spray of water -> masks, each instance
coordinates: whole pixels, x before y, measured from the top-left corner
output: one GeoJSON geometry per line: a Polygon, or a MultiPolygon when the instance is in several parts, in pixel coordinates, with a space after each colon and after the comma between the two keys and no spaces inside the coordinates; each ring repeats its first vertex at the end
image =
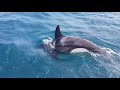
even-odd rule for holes
{"type": "Polygon", "coordinates": [[[116,59],[116,55],[117,57],[120,55],[111,49],[109,48],[104,48],[102,49],[106,50],[106,54],[105,55],[101,55],[93,53],[91,53],[91,54],[97,62],[99,62],[103,67],[104,65],[104,67],[107,71],[109,74],[109,78],[120,77],[119,74],[120,76],[120,64],[116,59]]]}

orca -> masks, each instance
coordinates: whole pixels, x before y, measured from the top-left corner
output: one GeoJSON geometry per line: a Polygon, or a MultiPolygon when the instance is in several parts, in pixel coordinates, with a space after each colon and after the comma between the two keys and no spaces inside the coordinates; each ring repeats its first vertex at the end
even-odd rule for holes
{"type": "Polygon", "coordinates": [[[52,46],[51,47],[55,52],[66,53],[74,53],[87,52],[91,52],[99,54],[101,54],[105,53],[105,50],[102,49],[98,46],[92,42],[88,40],[78,37],[68,36],[63,35],[60,30],[60,26],[58,25],[56,28],[55,32],[55,36],[52,42],[51,43],[52,46]]]}

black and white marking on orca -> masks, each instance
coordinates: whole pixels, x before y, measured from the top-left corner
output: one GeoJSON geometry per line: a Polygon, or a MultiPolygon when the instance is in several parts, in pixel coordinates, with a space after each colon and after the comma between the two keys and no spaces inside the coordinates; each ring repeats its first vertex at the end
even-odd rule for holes
{"type": "Polygon", "coordinates": [[[92,42],[82,38],[69,36],[66,36],[61,33],[59,25],[56,27],[55,33],[55,37],[52,41],[52,39],[47,39],[43,40],[44,46],[46,51],[48,51],[48,52],[56,54],[57,53],[76,53],[87,52],[91,52],[99,54],[106,54],[106,51],[98,46],[92,42]]]}
{"type": "Polygon", "coordinates": [[[56,27],[55,34],[55,38],[52,40],[54,41],[48,42],[52,49],[53,50],[56,52],[72,53],[87,52],[91,52],[101,54],[103,53],[104,54],[105,52],[106,51],[102,49],[92,42],[88,41],[89,40],[83,39],[78,37],[66,36],[61,33],[59,25],[56,27]]]}
{"type": "Polygon", "coordinates": [[[105,61],[106,62],[108,62],[112,64],[114,63],[113,60],[112,58],[111,60],[112,54],[113,53],[107,52],[109,51],[104,48],[102,48],[98,46],[92,42],[88,40],[82,38],[70,36],[66,36],[61,33],[59,25],[56,28],[55,32],[55,36],[54,39],[50,38],[46,39],[43,40],[43,45],[42,43],[41,48],[43,48],[45,52],[46,52],[51,56],[54,58],[59,59],[58,55],[61,53],[76,53],[87,52],[91,54],[92,55],[98,55],[99,53],[99,56],[102,56],[106,58],[105,61]]]}

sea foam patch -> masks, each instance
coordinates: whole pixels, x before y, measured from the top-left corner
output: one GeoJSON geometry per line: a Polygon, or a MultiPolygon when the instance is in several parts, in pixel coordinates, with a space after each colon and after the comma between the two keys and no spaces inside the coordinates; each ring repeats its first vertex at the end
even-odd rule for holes
{"type": "Polygon", "coordinates": [[[52,40],[53,42],[52,38],[47,38],[49,39],[43,39],[43,44],[48,45],[46,46],[50,46],[49,47],[54,49],[56,47],[52,45],[52,40]]]}

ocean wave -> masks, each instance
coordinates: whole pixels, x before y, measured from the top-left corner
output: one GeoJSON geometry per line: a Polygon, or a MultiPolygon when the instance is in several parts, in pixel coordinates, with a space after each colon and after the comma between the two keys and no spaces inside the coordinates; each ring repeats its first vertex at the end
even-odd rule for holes
{"type": "Polygon", "coordinates": [[[1,12],[0,17],[0,72],[0,77],[46,77],[44,78],[51,77],[62,77],[60,78],[68,77],[66,78],[72,77],[76,78],[81,77],[87,77],[91,78],[102,77],[111,78],[116,77],[116,78],[120,77],[120,69],[119,71],[120,65],[120,40],[119,42],[120,36],[120,13],[118,12],[1,12]],[[44,52],[43,48],[39,48],[35,47],[37,46],[39,47],[42,43],[43,45],[42,40],[47,39],[50,37],[52,40],[54,37],[55,29],[57,25],[60,25],[61,30],[64,35],[76,36],[79,37],[87,39],[95,43],[99,46],[103,48],[109,54],[106,56],[102,56],[92,53],[70,54],[62,54],[58,55],[58,58],[54,58],[49,55],[45,52],[44,52]],[[112,63],[107,62],[110,60],[112,63]]]}

